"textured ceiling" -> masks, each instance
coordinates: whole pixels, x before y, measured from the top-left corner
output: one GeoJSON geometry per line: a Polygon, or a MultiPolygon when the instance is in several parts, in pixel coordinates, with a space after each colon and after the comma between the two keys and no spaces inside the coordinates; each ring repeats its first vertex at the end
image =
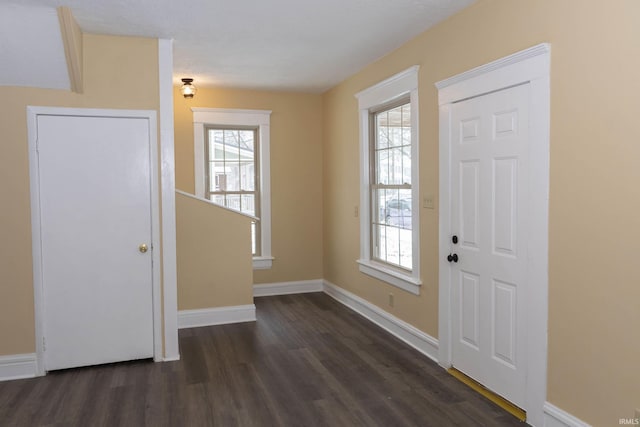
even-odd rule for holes
{"type": "MultiPolygon", "coordinates": [[[[128,35],[174,39],[174,78],[177,82],[182,77],[194,77],[196,85],[209,85],[314,92],[323,92],[433,25],[471,4],[475,0],[193,0],[189,1],[161,0],[0,0],[0,14],[10,5],[37,6],[51,9],[60,6],[70,7],[83,31],[102,34],[128,35]]],[[[0,67],[0,84],[6,84],[4,70],[0,67]]],[[[3,58],[11,58],[10,62],[19,61],[0,50],[3,58]]],[[[22,22],[29,22],[33,18],[30,14],[24,16],[22,22]]],[[[41,41],[47,37],[37,32],[41,41]]],[[[0,32],[0,36],[7,37],[6,32],[0,32]]],[[[4,47],[0,38],[0,49],[4,47]]]]}

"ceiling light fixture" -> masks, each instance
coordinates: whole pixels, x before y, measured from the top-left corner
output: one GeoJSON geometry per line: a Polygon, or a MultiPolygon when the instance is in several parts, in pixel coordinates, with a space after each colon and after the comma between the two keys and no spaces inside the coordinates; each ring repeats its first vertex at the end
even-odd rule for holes
{"type": "Polygon", "coordinates": [[[181,88],[181,92],[184,97],[184,98],[189,99],[193,98],[197,90],[196,87],[192,84],[193,80],[192,78],[183,78],[181,79],[183,83],[183,84],[181,88]]]}

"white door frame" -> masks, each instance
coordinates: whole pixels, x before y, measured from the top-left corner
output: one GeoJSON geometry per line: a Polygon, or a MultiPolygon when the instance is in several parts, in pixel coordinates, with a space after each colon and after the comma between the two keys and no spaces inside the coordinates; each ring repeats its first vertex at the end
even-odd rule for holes
{"type": "Polygon", "coordinates": [[[172,361],[179,360],[178,324],[177,317],[177,282],[176,237],[175,176],[174,127],[173,85],[173,41],[169,39],[158,39],[159,82],[160,158],[161,212],[162,242],[162,282],[164,333],[164,361],[172,361]]]}
{"type": "Polygon", "coordinates": [[[527,413],[527,423],[536,426],[543,426],[543,408],[546,398],[547,357],[548,268],[549,145],[550,115],[550,44],[540,44],[436,83],[439,93],[439,199],[439,364],[446,368],[452,367],[452,334],[451,267],[446,258],[450,249],[451,223],[451,198],[450,161],[451,128],[450,111],[453,103],[524,83],[530,84],[531,90],[529,123],[530,127],[529,142],[530,176],[526,209],[530,214],[530,232],[527,236],[528,258],[527,276],[529,285],[526,290],[526,380],[524,409],[527,413]]]}
{"type": "Polygon", "coordinates": [[[41,224],[39,172],[37,146],[37,124],[38,116],[65,116],[88,117],[125,118],[140,118],[148,120],[149,130],[151,193],[151,234],[152,278],[154,361],[163,361],[163,349],[162,330],[160,256],[161,251],[160,240],[160,217],[158,183],[158,146],[156,110],[119,110],[64,108],[60,107],[41,107],[27,106],[27,112],[31,211],[33,267],[34,299],[37,375],[45,375],[44,350],[44,330],[43,326],[44,316],[44,302],[42,268],[41,224]]]}

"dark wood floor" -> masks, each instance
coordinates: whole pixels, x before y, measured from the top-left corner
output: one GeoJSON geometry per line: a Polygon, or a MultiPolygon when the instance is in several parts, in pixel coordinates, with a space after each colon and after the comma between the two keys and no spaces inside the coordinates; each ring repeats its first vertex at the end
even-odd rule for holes
{"type": "Polygon", "coordinates": [[[53,372],[44,377],[0,383],[0,426],[336,426],[525,426],[512,416],[467,388],[430,360],[324,294],[314,294],[256,298],[258,322],[180,330],[181,361],[161,363],[141,361],[53,372]]]}

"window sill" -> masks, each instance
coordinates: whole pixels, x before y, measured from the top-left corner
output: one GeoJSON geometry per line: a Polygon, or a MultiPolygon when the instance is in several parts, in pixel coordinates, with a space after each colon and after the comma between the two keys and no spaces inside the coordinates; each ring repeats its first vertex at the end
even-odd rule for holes
{"type": "Polygon", "coordinates": [[[253,257],[253,268],[254,270],[258,270],[271,269],[272,267],[272,263],[274,259],[274,257],[266,256],[256,256],[258,257],[253,257]]]}
{"type": "Polygon", "coordinates": [[[373,262],[369,260],[362,259],[357,261],[361,272],[404,290],[416,295],[420,295],[420,289],[422,282],[418,279],[411,276],[373,262]]]}

